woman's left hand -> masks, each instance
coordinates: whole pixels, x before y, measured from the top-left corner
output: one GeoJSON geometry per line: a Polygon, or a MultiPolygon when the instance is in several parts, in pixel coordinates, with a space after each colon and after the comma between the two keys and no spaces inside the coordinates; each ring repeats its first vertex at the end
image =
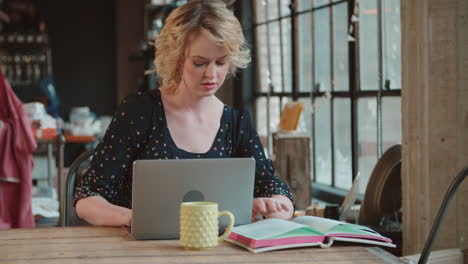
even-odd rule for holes
{"type": "Polygon", "coordinates": [[[255,198],[253,202],[252,215],[252,222],[254,222],[256,218],[260,215],[266,218],[279,218],[287,220],[291,219],[293,212],[293,205],[290,199],[285,196],[281,195],[275,195],[270,198],[255,198]]]}

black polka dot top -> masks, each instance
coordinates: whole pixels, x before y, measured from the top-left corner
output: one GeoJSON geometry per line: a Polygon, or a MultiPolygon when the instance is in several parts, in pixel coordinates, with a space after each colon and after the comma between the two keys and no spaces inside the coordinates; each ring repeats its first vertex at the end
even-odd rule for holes
{"type": "Polygon", "coordinates": [[[266,158],[263,149],[248,112],[241,112],[226,105],[220,121],[220,126],[214,141],[209,151],[205,153],[192,153],[178,148],[171,137],[167,124],[163,105],[161,100],[160,91],[156,89],[146,93],[133,94],[125,98],[115,113],[102,141],[96,148],[89,168],[78,183],[75,190],[75,202],[82,198],[93,196],[101,196],[111,203],[129,208],[131,207],[132,175],[132,163],[138,159],[185,159],[208,158],[253,157],[256,161],[254,197],[270,197],[277,194],[285,195],[292,200],[292,194],[288,186],[275,176],[271,160],[266,158]]]}

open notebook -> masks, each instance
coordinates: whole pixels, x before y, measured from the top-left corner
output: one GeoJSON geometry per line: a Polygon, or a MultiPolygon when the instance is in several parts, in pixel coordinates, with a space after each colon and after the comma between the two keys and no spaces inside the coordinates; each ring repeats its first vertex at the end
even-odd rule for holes
{"type": "Polygon", "coordinates": [[[245,248],[254,253],[288,248],[312,246],[319,246],[323,248],[330,247],[334,241],[340,241],[362,243],[391,247],[396,247],[392,242],[392,240],[381,235],[367,227],[319,217],[309,216],[301,216],[289,221],[278,219],[266,219],[245,225],[234,227],[231,233],[225,240],[245,248]]]}

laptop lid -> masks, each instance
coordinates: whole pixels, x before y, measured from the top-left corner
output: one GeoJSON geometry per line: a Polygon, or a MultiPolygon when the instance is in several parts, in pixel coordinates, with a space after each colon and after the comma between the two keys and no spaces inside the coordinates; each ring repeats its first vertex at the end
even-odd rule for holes
{"type": "MultiPolygon", "coordinates": [[[[198,201],[207,201],[219,203],[219,211],[230,210],[235,215],[235,226],[250,223],[253,198],[255,171],[255,160],[251,158],[233,158],[223,159],[183,159],[161,160],[136,160],[133,165],[132,208],[132,217],[131,234],[134,239],[179,239],[179,211],[181,202],[198,201]]],[[[220,230],[224,230],[228,221],[222,217],[220,221],[220,230]]]]}

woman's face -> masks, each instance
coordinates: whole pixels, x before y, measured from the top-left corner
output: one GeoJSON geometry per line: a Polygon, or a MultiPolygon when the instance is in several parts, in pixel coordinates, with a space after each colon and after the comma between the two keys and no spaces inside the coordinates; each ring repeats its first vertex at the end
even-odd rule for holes
{"type": "Polygon", "coordinates": [[[230,67],[230,58],[225,48],[225,47],[217,45],[216,43],[200,32],[189,39],[190,42],[186,50],[185,59],[183,63],[182,75],[182,80],[179,88],[185,89],[197,96],[202,97],[212,95],[222,86],[230,67]]]}

